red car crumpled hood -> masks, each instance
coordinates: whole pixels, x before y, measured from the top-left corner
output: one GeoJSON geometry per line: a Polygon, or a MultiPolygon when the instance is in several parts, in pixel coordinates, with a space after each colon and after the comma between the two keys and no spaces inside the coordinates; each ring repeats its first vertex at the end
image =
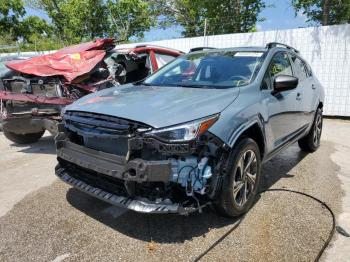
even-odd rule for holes
{"type": "Polygon", "coordinates": [[[105,49],[115,46],[113,44],[114,39],[108,38],[104,39],[98,39],[94,41],[64,48],[54,53],[35,57],[26,60],[12,61],[5,63],[6,66],[11,69],[22,73],[44,77],[49,76],[62,76],[69,82],[80,76],[89,72],[105,57],[106,53],[105,49]]]}

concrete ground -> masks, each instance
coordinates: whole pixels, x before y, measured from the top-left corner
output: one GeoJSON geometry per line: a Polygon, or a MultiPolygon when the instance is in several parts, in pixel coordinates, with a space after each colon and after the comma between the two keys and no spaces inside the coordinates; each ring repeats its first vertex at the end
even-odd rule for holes
{"type": "MultiPolygon", "coordinates": [[[[289,193],[270,192],[263,194],[236,229],[234,220],[220,217],[210,210],[186,217],[173,215],[144,215],[114,207],[82,193],[66,185],[54,177],[55,153],[52,137],[46,136],[37,143],[30,146],[17,146],[6,140],[1,132],[0,135],[0,261],[116,261],[192,261],[209,248],[226,233],[231,232],[203,257],[201,261],[313,261],[331,229],[331,218],[328,212],[316,202],[307,198],[289,193]]],[[[306,154],[300,151],[297,145],[292,146],[280,155],[267,163],[263,168],[264,188],[288,188],[302,191],[313,195],[328,203],[337,215],[338,223],[350,233],[350,138],[350,121],[325,120],[321,148],[313,154],[306,154]]],[[[337,234],[322,259],[329,261],[350,261],[350,239],[337,234]]]]}

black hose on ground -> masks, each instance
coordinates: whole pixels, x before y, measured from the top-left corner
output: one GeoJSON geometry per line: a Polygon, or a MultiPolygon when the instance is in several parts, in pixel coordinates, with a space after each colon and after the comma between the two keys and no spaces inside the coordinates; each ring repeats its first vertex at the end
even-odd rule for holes
{"type": "Polygon", "coordinates": [[[282,189],[276,188],[278,189],[269,189],[259,192],[259,195],[266,192],[270,191],[281,192],[288,192],[305,196],[314,200],[321,204],[324,207],[328,210],[331,215],[332,219],[332,228],[327,239],[318,253],[316,259],[315,257],[315,261],[319,261],[319,260],[327,247],[329,244],[334,235],[335,231],[336,224],[336,220],[335,215],[331,208],[323,201],[309,194],[302,192],[294,190],[281,188],[282,189]]]}
{"type": "MultiPolygon", "coordinates": [[[[336,226],[336,221],[334,213],[332,210],[326,203],[319,199],[309,194],[302,192],[290,189],[278,188],[274,189],[270,189],[264,190],[258,193],[258,195],[260,195],[266,192],[287,192],[301,195],[312,199],[318,202],[319,203],[328,210],[331,215],[332,219],[332,228],[327,239],[320,250],[319,251],[316,258],[315,257],[315,261],[319,261],[322,255],[329,244],[331,240],[334,235],[336,226]]],[[[206,254],[214,248],[229,235],[239,226],[244,219],[244,215],[240,217],[239,217],[237,222],[233,225],[233,227],[229,230],[216,241],[207,249],[198,256],[196,257],[194,261],[198,261],[203,258],[206,254]]]]}

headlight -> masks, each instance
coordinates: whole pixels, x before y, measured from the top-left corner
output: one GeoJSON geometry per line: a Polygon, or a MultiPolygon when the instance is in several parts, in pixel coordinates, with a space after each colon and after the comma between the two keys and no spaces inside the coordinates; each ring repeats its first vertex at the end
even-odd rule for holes
{"type": "Polygon", "coordinates": [[[184,124],[179,125],[171,127],[160,129],[156,129],[152,131],[145,133],[145,136],[151,137],[155,137],[161,140],[164,140],[170,142],[177,142],[188,141],[192,140],[196,138],[202,134],[212,126],[219,118],[219,114],[217,114],[212,116],[208,117],[184,124]]]}

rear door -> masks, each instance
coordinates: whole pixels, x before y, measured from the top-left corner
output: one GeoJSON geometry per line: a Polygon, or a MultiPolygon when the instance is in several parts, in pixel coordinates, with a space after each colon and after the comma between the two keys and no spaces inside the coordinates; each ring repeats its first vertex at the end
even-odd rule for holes
{"type": "Polygon", "coordinates": [[[317,83],[314,82],[311,71],[308,67],[305,61],[304,61],[299,57],[293,55],[291,56],[293,63],[293,67],[299,79],[299,86],[297,86],[301,88],[303,98],[302,100],[303,112],[303,116],[302,114],[304,125],[312,124],[316,106],[317,100],[316,102],[317,98],[315,92],[317,88],[317,83]]]}
{"type": "Polygon", "coordinates": [[[299,98],[300,98],[301,104],[302,109],[299,115],[300,121],[302,121],[302,125],[307,125],[308,121],[309,123],[308,117],[309,117],[307,113],[306,114],[307,102],[308,104],[310,97],[310,93],[307,91],[311,90],[312,83],[308,77],[307,74],[304,61],[300,59],[300,58],[293,54],[292,53],[291,57],[293,68],[294,73],[296,77],[298,77],[299,82],[297,88],[300,94],[301,94],[299,98]]]}

